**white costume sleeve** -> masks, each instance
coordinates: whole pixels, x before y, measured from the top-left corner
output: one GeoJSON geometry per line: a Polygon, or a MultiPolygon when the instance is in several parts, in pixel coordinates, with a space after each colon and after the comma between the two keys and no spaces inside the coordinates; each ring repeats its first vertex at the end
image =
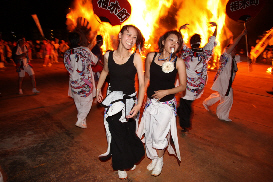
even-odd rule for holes
{"type": "Polygon", "coordinates": [[[224,65],[226,60],[221,60],[220,65],[221,63],[223,67],[219,74],[217,78],[214,82],[211,89],[216,91],[220,93],[219,94],[223,96],[225,95],[228,88],[229,82],[229,80],[231,76],[231,71],[232,59],[231,55],[224,52],[223,55],[227,57],[227,60],[226,65],[224,65]]]}
{"type": "Polygon", "coordinates": [[[204,51],[209,50],[213,50],[213,49],[217,44],[215,41],[216,37],[215,36],[211,36],[209,39],[209,42],[205,45],[203,49],[204,51]]]}

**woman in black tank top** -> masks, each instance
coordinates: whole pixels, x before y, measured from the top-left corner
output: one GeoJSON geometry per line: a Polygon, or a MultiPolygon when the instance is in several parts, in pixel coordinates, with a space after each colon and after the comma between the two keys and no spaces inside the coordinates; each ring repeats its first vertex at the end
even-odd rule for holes
{"type": "Polygon", "coordinates": [[[134,168],[136,163],[137,163],[142,159],[145,154],[144,147],[141,141],[136,134],[136,124],[138,124],[138,119],[137,115],[142,105],[144,94],[144,79],[141,56],[137,53],[131,54],[130,49],[136,44],[142,48],[144,43],[144,39],[139,29],[132,25],[125,25],[121,30],[118,36],[119,38],[119,45],[117,50],[107,52],[104,56],[104,66],[99,79],[97,87],[97,100],[106,106],[104,117],[104,123],[106,130],[108,145],[108,151],[104,154],[100,155],[100,158],[108,158],[108,156],[112,156],[112,165],[114,170],[118,170],[118,174],[121,179],[127,178],[126,170],[134,168]],[[109,85],[106,97],[102,103],[103,97],[101,93],[101,89],[108,73],[110,77],[109,85]],[[138,99],[136,99],[135,86],[135,78],[136,72],[138,75],[139,86],[138,93],[138,99]]]}
{"type": "Polygon", "coordinates": [[[153,161],[146,168],[151,171],[153,176],[157,176],[161,173],[163,165],[163,159],[164,151],[169,144],[170,148],[170,144],[167,138],[168,133],[170,133],[173,139],[178,159],[181,160],[180,157],[179,147],[177,137],[176,124],[175,119],[176,113],[176,105],[175,94],[186,89],[186,71],[184,62],[181,58],[177,58],[176,54],[181,48],[183,41],[181,34],[176,31],[169,31],[162,36],[158,41],[159,49],[159,53],[155,53],[153,52],[148,54],[146,59],[145,80],[145,86],[150,82],[147,92],[147,101],[140,126],[143,126],[143,132],[141,127],[138,132],[139,136],[145,133],[146,156],[153,161]],[[175,87],[175,82],[177,74],[178,73],[180,83],[179,87],[175,87]]]}

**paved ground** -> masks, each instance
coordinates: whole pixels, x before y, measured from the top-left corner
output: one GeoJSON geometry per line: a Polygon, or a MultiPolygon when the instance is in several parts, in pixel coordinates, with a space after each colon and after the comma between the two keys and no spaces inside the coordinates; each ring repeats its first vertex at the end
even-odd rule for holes
{"type": "MultiPolygon", "coordinates": [[[[111,167],[111,160],[102,163],[97,156],[106,151],[107,145],[103,123],[103,108],[98,107],[94,103],[87,120],[88,129],[81,129],[75,126],[77,112],[72,99],[67,97],[68,83],[68,76],[62,63],[53,64],[51,68],[43,68],[41,59],[33,61],[37,83],[37,89],[42,92],[36,95],[32,95],[30,80],[28,76],[24,79],[23,86],[24,95],[17,95],[17,75],[13,66],[9,65],[0,71],[0,169],[6,182],[45,182],[49,181],[64,182],[119,181],[117,174],[111,167]]],[[[253,72],[248,72],[247,63],[240,63],[238,72],[233,85],[234,91],[234,103],[230,115],[232,122],[225,122],[218,120],[215,114],[216,105],[211,107],[209,112],[203,108],[202,101],[212,93],[210,89],[215,72],[210,72],[208,84],[202,97],[194,102],[193,128],[187,135],[178,132],[182,162],[179,164],[175,157],[166,154],[164,158],[164,165],[162,174],[158,177],[152,177],[146,168],[149,162],[146,156],[137,167],[135,171],[128,172],[128,181],[173,181],[220,182],[241,181],[245,182],[254,181],[269,182],[273,181],[273,95],[268,94],[265,90],[271,90],[273,86],[273,75],[266,73],[267,65],[253,65],[253,72]]]]}

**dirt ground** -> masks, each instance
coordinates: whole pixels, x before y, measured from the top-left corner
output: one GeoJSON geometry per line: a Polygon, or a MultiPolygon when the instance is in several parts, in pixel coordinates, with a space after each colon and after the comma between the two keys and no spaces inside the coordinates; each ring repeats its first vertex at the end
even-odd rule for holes
{"type": "MultiPolygon", "coordinates": [[[[119,181],[117,172],[112,170],[111,161],[101,162],[97,157],[106,151],[107,145],[103,123],[103,108],[94,103],[87,119],[87,129],[82,129],[75,126],[77,112],[73,100],[67,96],[68,86],[68,75],[62,62],[54,64],[51,68],[42,66],[42,60],[33,60],[39,94],[32,95],[30,79],[26,76],[23,83],[23,95],[18,95],[17,82],[18,77],[14,67],[10,64],[0,71],[0,170],[6,182],[75,182],[104,181],[119,181]]],[[[234,102],[230,114],[231,122],[220,121],[215,114],[217,105],[210,107],[210,111],[206,111],[202,104],[203,100],[213,93],[210,89],[215,72],[210,71],[208,83],[201,98],[193,102],[194,114],[192,122],[192,130],[187,134],[183,134],[179,125],[177,126],[181,157],[181,163],[172,155],[165,154],[163,170],[159,177],[153,177],[146,168],[150,160],[145,156],[134,171],[129,171],[127,181],[167,181],[174,182],[178,181],[195,182],[269,182],[273,181],[273,95],[268,94],[266,90],[272,90],[273,84],[273,75],[266,73],[268,65],[258,64],[253,64],[253,71],[249,73],[247,63],[243,62],[238,65],[239,70],[233,83],[234,95],[234,102]]]]}

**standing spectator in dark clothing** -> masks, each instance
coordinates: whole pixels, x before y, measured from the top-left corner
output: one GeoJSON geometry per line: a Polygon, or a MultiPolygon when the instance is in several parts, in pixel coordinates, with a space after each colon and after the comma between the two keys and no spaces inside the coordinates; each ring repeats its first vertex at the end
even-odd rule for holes
{"type": "Polygon", "coordinates": [[[36,58],[41,59],[42,57],[41,49],[41,45],[39,40],[36,40],[35,46],[36,58]]]}
{"type": "Polygon", "coordinates": [[[97,82],[99,79],[100,74],[103,68],[103,63],[102,59],[103,57],[101,47],[103,44],[103,37],[101,35],[97,35],[96,38],[96,45],[92,48],[91,52],[98,57],[99,60],[97,64],[93,66],[92,65],[92,69],[94,73],[95,81],[97,82]]]}
{"type": "Polygon", "coordinates": [[[63,40],[61,40],[61,44],[59,45],[59,49],[60,57],[62,57],[63,58],[65,51],[69,49],[69,47],[65,41],[63,40]]]}
{"type": "Polygon", "coordinates": [[[12,49],[11,49],[9,44],[7,43],[9,42],[4,42],[5,52],[6,61],[9,63],[12,63],[15,67],[16,65],[13,60],[12,57],[12,49]]]}

